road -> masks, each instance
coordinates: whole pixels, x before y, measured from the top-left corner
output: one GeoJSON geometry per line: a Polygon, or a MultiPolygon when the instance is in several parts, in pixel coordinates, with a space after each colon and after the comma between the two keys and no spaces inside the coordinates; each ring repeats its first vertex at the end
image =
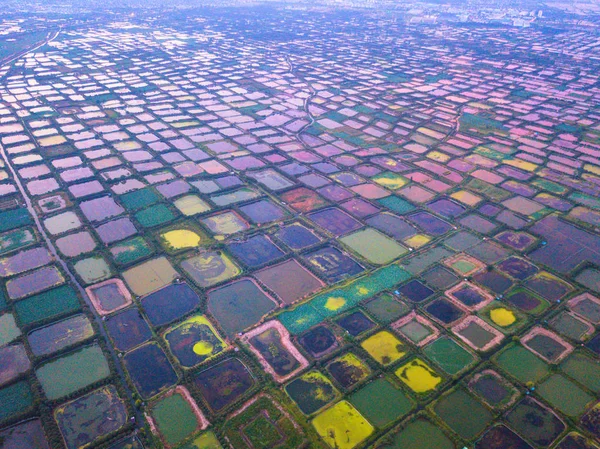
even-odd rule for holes
{"type": "MultiPolygon", "coordinates": [[[[57,250],[42,224],[41,220],[10,159],[6,153],[4,148],[0,143],[0,154],[11,174],[18,189],[22,196],[28,210],[34,220],[37,230],[44,240],[55,261],[59,264],[88,306],[93,315],[101,336],[105,340],[107,348],[116,368],[117,372],[121,379],[129,400],[133,408],[136,421],[138,424],[143,422],[143,415],[135,406],[135,402],[133,398],[133,392],[129,386],[117,352],[114,350],[103,323],[102,317],[98,314],[85,290],[79,282],[57,250]]],[[[60,33],[60,30],[54,33],[49,33],[45,41],[19,54],[0,66],[1,68],[19,58],[35,51],[58,37],[60,33]]],[[[28,133],[30,131],[25,127],[28,133]]]]}
{"type": "Polygon", "coordinates": [[[285,60],[289,67],[289,72],[294,75],[308,87],[310,92],[309,96],[304,99],[303,109],[307,115],[310,120],[310,122],[305,125],[301,128],[294,134],[297,140],[304,146],[307,144],[302,140],[302,133],[311,126],[315,123],[315,119],[310,110],[310,103],[312,99],[316,95],[316,91],[309,82],[304,79],[302,75],[295,73],[295,69],[292,61],[289,55],[285,55],[285,60]]]}
{"type": "Polygon", "coordinates": [[[26,49],[11,56],[8,59],[0,61],[0,68],[1,68],[7,65],[24,56],[29,53],[33,52],[52,41],[56,39],[61,33],[61,28],[57,31],[49,32],[45,39],[31,48],[26,49]]]}

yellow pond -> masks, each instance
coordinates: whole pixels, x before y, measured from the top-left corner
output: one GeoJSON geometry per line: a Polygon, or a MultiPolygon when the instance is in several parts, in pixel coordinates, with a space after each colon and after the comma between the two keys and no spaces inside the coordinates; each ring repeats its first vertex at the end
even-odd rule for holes
{"type": "Polygon", "coordinates": [[[426,393],[435,389],[441,382],[442,378],[425,363],[418,359],[416,359],[399,368],[395,373],[409,388],[418,393],[426,393]]]}
{"type": "Polygon", "coordinates": [[[503,327],[507,327],[513,324],[516,320],[516,316],[512,311],[502,307],[490,310],[490,319],[497,325],[503,327]]]}
{"type": "Polygon", "coordinates": [[[342,297],[329,297],[326,302],[325,307],[329,310],[334,311],[338,310],[343,307],[346,303],[346,300],[342,297]]]}
{"type": "Polygon", "coordinates": [[[162,237],[166,242],[172,249],[177,250],[196,247],[200,244],[201,238],[198,234],[192,231],[185,229],[175,230],[164,233],[162,237]]]}
{"type": "Polygon", "coordinates": [[[374,430],[373,426],[347,401],[343,400],[332,407],[319,414],[312,422],[317,432],[326,443],[332,448],[345,449],[352,449],[358,445],[372,434],[374,430]]]}
{"type": "Polygon", "coordinates": [[[410,237],[405,240],[404,241],[405,244],[412,248],[418,248],[428,243],[431,239],[429,236],[421,234],[417,234],[411,237],[410,237]]]}
{"type": "Polygon", "coordinates": [[[214,349],[214,346],[209,342],[205,341],[201,341],[194,344],[193,348],[193,352],[198,355],[208,355],[212,353],[214,349]]]}
{"type": "Polygon", "coordinates": [[[209,211],[211,208],[207,203],[197,196],[193,195],[189,195],[178,199],[173,204],[179,209],[181,213],[187,216],[191,216],[209,211]]]}
{"type": "Polygon", "coordinates": [[[376,360],[383,365],[388,365],[401,358],[406,354],[404,347],[401,341],[397,339],[394,335],[387,331],[382,331],[368,338],[360,344],[375,360],[376,360]]]}

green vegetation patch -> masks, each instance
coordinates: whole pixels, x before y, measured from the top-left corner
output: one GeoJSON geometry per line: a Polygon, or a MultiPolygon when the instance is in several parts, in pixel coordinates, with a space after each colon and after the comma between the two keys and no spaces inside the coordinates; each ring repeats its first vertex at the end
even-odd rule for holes
{"type": "Polygon", "coordinates": [[[180,447],[179,449],[223,449],[219,441],[215,435],[212,431],[209,431],[195,438],[190,442],[180,447]]]}
{"type": "Polygon", "coordinates": [[[154,251],[142,236],[138,236],[120,243],[111,247],[110,251],[116,264],[123,266],[132,264],[153,254],[154,251]]]}
{"type": "Polygon", "coordinates": [[[6,344],[11,342],[21,335],[21,331],[17,325],[13,315],[9,313],[0,316],[0,347],[6,344]]]}
{"type": "Polygon", "coordinates": [[[429,358],[449,375],[456,375],[470,366],[475,362],[476,357],[457,343],[452,339],[448,337],[441,337],[428,345],[424,348],[424,352],[429,358]]]}
{"type": "Polygon", "coordinates": [[[556,409],[568,416],[573,417],[579,416],[584,412],[586,408],[595,398],[587,393],[565,377],[559,374],[554,374],[539,385],[536,390],[538,394],[556,409]]]}
{"type": "Polygon", "coordinates": [[[24,381],[21,381],[4,388],[0,390],[0,404],[3,404],[0,408],[0,421],[11,418],[28,410],[33,404],[33,395],[30,387],[28,383],[24,381]]]}
{"type": "Polygon", "coordinates": [[[523,347],[519,345],[513,345],[494,357],[494,362],[502,369],[520,382],[524,384],[531,382],[535,383],[547,375],[549,371],[549,367],[545,362],[523,347]]]}
{"type": "Polygon", "coordinates": [[[10,231],[0,236],[0,255],[6,254],[6,253],[29,246],[37,241],[36,235],[31,228],[23,228],[10,231]]]}
{"type": "Polygon", "coordinates": [[[268,396],[262,396],[240,414],[227,420],[224,429],[226,435],[231,445],[237,449],[295,449],[301,447],[304,443],[304,437],[288,413],[281,406],[268,396]]]}
{"type": "Polygon", "coordinates": [[[138,212],[134,215],[135,218],[140,225],[145,228],[150,228],[162,225],[171,222],[176,218],[174,214],[165,204],[160,204],[158,205],[149,207],[138,212]]]}
{"type": "Polygon", "coordinates": [[[365,307],[369,313],[379,321],[386,324],[396,320],[410,311],[410,308],[404,303],[396,299],[389,294],[384,294],[366,303],[365,307]]]}
{"type": "Polygon", "coordinates": [[[72,313],[81,309],[81,304],[74,289],[69,286],[61,286],[61,287],[47,291],[20,301],[15,304],[15,310],[21,324],[27,326],[52,318],[72,313]]]}
{"type": "Polygon", "coordinates": [[[380,377],[351,395],[348,399],[360,413],[370,422],[376,426],[382,428],[404,416],[410,412],[414,405],[413,401],[403,392],[397,388],[389,381],[380,377]]]}
{"type": "Polygon", "coordinates": [[[326,318],[334,316],[356,305],[363,300],[381,293],[410,278],[410,274],[397,265],[391,265],[375,271],[369,275],[358,279],[341,288],[317,295],[313,299],[290,311],[286,311],[279,315],[280,320],[292,334],[299,334],[326,318]]]}
{"type": "Polygon", "coordinates": [[[427,441],[427,449],[455,449],[456,447],[453,443],[444,433],[440,428],[433,424],[428,420],[423,418],[419,418],[414,421],[410,422],[404,429],[395,434],[386,437],[383,443],[380,447],[382,449],[423,449],[423,442],[427,441]]]}
{"type": "Polygon", "coordinates": [[[486,196],[498,202],[503,201],[511,196],[512,194],[504,190],[486,182],[476,178],[472,178],[466,185],[466,187],[473,191],[477,192],[486,196]]]}
{"type": "Polygon", "coordinates": [[[595,393],[600,393],[600,366],[599,362],[583,353],[575,352],[568,357],[560,366],[561,370],[570,377],[595,393]]]}
{"type": "Polygon", "coordinates": [[[489,425],[493,418],[492,415],[486,407],[461,388],[454,391],[442,398],[435,404],[434,409],[435,413],[453,430],[463,438],[470,440],[483,431],[489,425]]]}
{"type": "Polygon", "coordinates": [[[27,209],[25,208],[20,208],[2,212],[0,212],[0,232],[12,230],[17,228],[21,228],[28,225],[32,224],[32,219],[27,209]]]}
{"type": "Polygon", "coordinates": [[[187,438],[199,428],[199,423],[192,408],[186,399],[180,393],[174,393],[157,401],[152,407],[151,414],[155,421],[159,432],[168,446],[172,446],[177,445],[187,438]]]}
{"type": "Polygon", "coordinates": [[[597,210],[600,210],[600,200],[596,197],[592,196],[579,192],[573,192],[568,198],[577,202],[578,203],[583,204],[597,210]]]}
{"type": "Polygon", "coordinates": [[[149,188],[144,188],[120,196],[119,198],[122,204],[130,211],[137,211],[158,203],[161,200],[158,194],[149,188]]]}
{"type": "Polygon", "coordinates": [[[506,127],[500,121],[489,118],[482,115],[477,115],[469,113],[464,113],[460,118],[460,128],[474,128],[480,133],[484,134],[488,134],[496,132],[506,132],[508,131],[506,127]]]}
{"type": "Polygon", "coordinates": [[[567,188],[561,185],[548,180],[542,178],[538,178],[531,182],[530,184],[537,187],[550,192],[561,195],[567,192],[567,188]]]}
{"type": "Polygon", "coordinates": [[[396,213],[401,214],[405,214],[411,212],[416,208],[412,204],[405,200],[396,196],[392,195],[387,197],[377,200],[378,203],[396,213]]]}
{"type": "Polygon", "coordinates": [[[371,263],[378,265],[386,264],[407,253],[408,251],[405,247],[399,244],[394,240],[379,232],[371,228],[367,228],[348,235],[340,239],[342,243],[371,263]]]}

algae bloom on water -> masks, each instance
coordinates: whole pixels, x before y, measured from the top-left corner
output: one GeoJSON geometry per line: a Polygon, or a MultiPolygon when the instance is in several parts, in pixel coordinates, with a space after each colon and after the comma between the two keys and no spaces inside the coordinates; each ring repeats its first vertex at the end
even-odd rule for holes
{"type": "Polygon", "coordinates": [[[201,241],[201,237],[196,233],[192,231],[184,229],[175,230],[164,233],[162,237],[169,246],[171,248],[174,250],[197,247],[201,241]]]}
{"type": "Polygon", "coordinates": [[[435,389],[441,382],[442,378],[425,363],[418,359],[416,359],[402,366],[396,371],[396,375],[410,388],[417,393],[426,393],[435,389]]]}
{"type": "Polygon", "coordinates": [[[490,319],[497,325],[503,327],[507,327],[513,324],[516,320],[516,316],[512,311],[502,307],[501,308],[497,308],[490,311],[490,319]]]}

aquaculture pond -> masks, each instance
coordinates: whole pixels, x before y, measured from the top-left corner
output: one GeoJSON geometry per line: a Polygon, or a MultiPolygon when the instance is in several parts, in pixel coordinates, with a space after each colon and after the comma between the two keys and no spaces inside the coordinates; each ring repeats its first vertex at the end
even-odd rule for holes
{"type": "Polygon", "coordinates": [[[125,366],[136,389],[142,398],[148,399],[156,395],[176,383],[178,379],[177,375],[163,350],[155,343],[147,343],[137,348],[126,354],[123,358],[125,366]]]}
{"type": "Polygon", "coordinates": [[[133,223],[129,218],[119,218],[97,226],[95,230],[103,243],[108,244],[112,244],[131,237],[137,233],[137,229],[133,223]]]}
{"type": "Polygon", "coordinates": [[[302,447],[306,444],[306,439],[298,424],[293,419],[283,406],[264,393],[246,404],[246,407],[226,422],[225,433],[228,440],[235,448],[244,449],[290,449],[302,447]]]}
{"type": "Polygon", "coordinates": [[[194,438],[189,442],[182,445],[180,449],[223,449],[223,448],[216,436],[212,431],[207,431],[199,436],[194,438]]]}
{"type": "Polygon", "coordinates": [[[0,235],[0,256],[18,249],[22,249],[37,242],[37,237],[32,228],[21,228],[0,235]]]}
{"type": "Polygon", "coordinates": [[[3,406],[0,410],[0,421],[13,418],[27,411],[33,406],[34,398],[30,385],[25,381],[18,381],[0,389],[0,402],[3,406]]]}
{"type": "Polygon", "coordinates": [[[343,235],[356,230],[362,227],[361,223],[356,220],[346,213],[336,208],[330,208],[308,214],[309,219],[336,237],[343,235]]]}
{"type": "Polygon", "coordinates": [[[386,366],[398,360],[407,354],[408,348],[396,337],[391,333],[387,331],[381,331],[369,337],[362,342],[361,343],[362,348],[366,351],[377,361],[383,365],[386,366]]]}
{"type": "Polygon", "coordinates": [[[506,415],[506,419],[509,425],[521,435],[528,440],[538,446],[547,447],[557,440],[557,439],[566,428],[564,422],[549,409],[531,397],[525,397],[506,415]]]}
{"type": "Polygon", "coordinates": [[[321,242],[321,238],[318,236],[311,230],[299,223],[294,223],[280,228],[275,234],[277,238],[291,249],[296,251],[308,248],[321,242]]]}
{"type": "Polygon", "coordinates": [[[258,355],[267,371],[271,373],[280,382],[290,377],[297,371],[307,364],[305,360],[291,343],[288,335],[275,325],[268,327],[259,327],[254,334],[246,337],[251,345],[251,349],[258,355]]]}
{"type": "Polygon", "coordinates": [[[13,255],[5,257],[0,259],[0,276],[7,277],[22,273],[46,265],[52,261],[52,258],[48,250],[42,247],[38,247],[21,251],[13,255]]]}
{"type": "Polygon", "coordinates": [[[324,407],[340,396],[340,394],[328,378],[318,371],[311,371],[296,378],[284,388],[287,393],[305,415],[311,415],[324,407]]]}
{"type": "Polygon", "coordinates": [[[381,447],[383,449],[422,449],[423,441],[427,441],[428,449],[456,449],[455,445],[449,437],[437,426],[431,423],[428,419],[422,418],[418,418],[406,424],[403,428],[392,435],[389,442],[385,442],[381,447]]]}
{"type": "Polygon", "coordinates": [[[256,282],[250,279],[242,279],[213,290],[208,293],[207,307],[210,312],[216,319],[218,323],[224,330],[226,334],[230,338],[249,327],[259,322],[262,317],[276,308],[276,303],[267,293],[262,290],[256,282]]]}
{"type": "Polygon", "coordinates": [[[312,190],[304,187],[300,187],[286,192],[281,195],[281,199],[296,211],[302,212],[306,213],[321,208],[329,204],[326,200],[312,190]]]}
{"type": "Polygon", "coordinates": [[[542,360],[526,349],[519,345],[511,345],[494,357],[494,362],[504,371],[525,385],[528,382],[536,382],[545,377],[550,367],[542,360]]]}
{"type": "Polygon", "coordinates": [[[327,370],[333,380],[344,389],[349,389],[366,378],[371,374],[371,370],[367,364],[352,352],[349,352],[332,360],[327,366],[327,370]]]}
{"type": "Polygon", "coordinates": [[[452,376],[456,375],[471,366],[477,360],[476,356],[448,337],[441,337],[424,347],[423,353],[446,373],[452,376]]]}
{"type": "Polygon", "coordinates": [[[147,341],[153,336],[150,328],[137,308],[131,308],[110,316],[109,320],[105,322],[108,333],[111,338],[116,349],[125,352],[147,341]]]}
{"type": "Polygon", "coordinates": [[[553,410],[557,410],[569,417],[575,418],[583,414],[587,407],[596,399],[591,395],[561,374],[553,374],[538,385],[536,389],[539,395],[553,407],[553,410]]]}
{"type": "Polygon", "coordinates": [[[0,366],[0,385],[5,385],[15,379],[29,370],[31,364],[28,357],[25,347],[21,344],[15,344],[0,348],[0,358],[4,361],[0,366]]]}
{"type": "Polygon", "coordinates": [[[478,441],[476,447],[479,449],[534,449],[527,442],[504,425],[499,425],[493,427],[487,431],[485,433],[478,441]]]}
{"type": "Polygon", "coordinates": [[[50,399],[57,399],[71,394],[109,376],[110,372],[108,362],[100,347],[94,344],[83,348],[45,363],[36,369],[36,375],[41,385],[45,395],[50,399]]]}
{"type": "Polygon", "coordinates": [[[151,324],[156,327],[175,321],[200,306],[200,299],[197,293],[187,284],[182,282],[169,285],[156,291],[145,297],[140,301],[141,305],[147,316],[151,324]],[[177,298],[177,301],[173,301],[172,298],[177,298]]]}
{"type": "Polygon", "coordinates": [[[89,287],[86,290],[89,297],[97,312],[101,315],[107,315],[121,309],[126,307],[132,303],[131,295],[121,280],[117,279],[111,279],[89,287]]]}
{"type": "Polygon", "coordinates": [[[319,276],[330,284],[338,282],[346,278],[354,276],[365,270],[358,262],[334,247],[327,246],[312,252],[308,253],[303,256],[304,261],[311,266],[316,271],[319,276]]]}
{"type": "Polygon", "coordinates": [[[18,277],[14,277],[6,282],[6,290],[10,298],[14,300],[27,297],[64,283],[65,279],[63,275],[57,267],[53,266],[46,266],[35,271],[29,272],[18,277]]]}
{"type": "Polygon", "coordinates": [[[138,296],[144,296],[162,288],[172,283],[179,275],[174,269],[169,261],[164,257],[160,257],[155,259],[152,259],[125,271],[122,274],[127,284],[133,293],[138,296]]]}
{"type": "Polygon", "coordinates": [[[34,325],[36,323],[52,318],[57,318],[79,310],[81,309],[81,304],[74,289],[69,286],[61,286],[61,287],[44,292],[19,301],[15,305],[15,309],[21,323],[26,326],[34,325]]]}
{"type": "Polygon", "coordinates": [[[327,317],[335,316],[352,307],[356,306],[359,302],[377,295],[382,292],[409,278],[409,274],[397,265],[391,265],[372,272],[369,276],[362,277],[339,288],[319,294],[309,301],[289,311],[281,313],[278,317],[287,329],[294,334],[300,333],[321,322],[327,317]]]}
{"type": "Polygon", "coordinates": [[[0,346],[3,346],[11,342],[17,338],[22,334],[19,328],[13,315],[9,313],[5,313],[7,314],[0,315],[0,346]]]}
{"type": "Polygon", "coordinates": [[[87,447],[100,438],[105,437],[117,431],[127,423],[127,410],[125,404],[118,394],[114,386],[108,385],[64,404],[55,409],[54,417],[68,449],[79,449],[83,447],[87,447]]]}
{"type": "Polygon", "coordinates": [[[374,428],[358,411],[350,402],[343,400],[316,416],[312,421],[314,428],[324,441],[332,448],[345,449],[351,449],[357,446],[374,432],[374,428]]]}
{"type": "Polygon", "coordinates": [[[563,361],[560,366],[561,371],[594,393],[600,393],[600,370],[598,370],[598,362],[597,360],[582,352],[574,352],[563,361]]]}
{"type": "Polygon", "coordinates": [[[261,235],[256,235],[245,240],[232,242],[226,245],[230,253],[244,264],[251,269],[268,264],[284,256],[284,252],[273,243],[267,236],[261,235]]]}
{"type": "Polygon", "coordinates": [[[240,207],[240,211],[249,218],[251,223],[261,225],[276,221],[279,221],[283,219],[288,215],[286,211],[269,200],[259,200],[259,201],[240,207]]]}
{"type": "Polygon", "coordinates": [[[406,248],[383,234],[371,228],[368,228],[348,235],[340,239],[340,241],[369,262],[378,265],[386,264],[408,252],[406,248]]]}
{"type": "Polygon", "coordinates": [[[77,315],[32,331],[27,335],[28,342],[33,354],[37,356],[49,355],[76,344],[89,338],[94,335],[94,330],[90,321],[85,315],[77,315]]]}
{"type": "Polygon", "coordinates": [[[400,366],[395,372],[396,376],[408,387],[415,393],[424,394],[434,391],[443,380],[443,378],[425,362],[418,358],[410,361],[400,366]]]}
{"type": "Polygon", "coordinates": [[[239,399],[246,393],[253,388],[256,382],[250,371],[243,362],[236,358],[229,358],[218,363],[194,376],[193,382],[209,408],[214,412],[218,412],[239,399]]]}
{"type": "Polygon", "coordinates": [[[170,229],[159,234],[161,243],[165,250],[171,253],[179,252],[179,251],[196,248],[203,245],[210,243],[209,238],[200,230],[190,226],[177,226],[170,229]]]}
{"type": "Polygon", "coordinates": [[[190,368],[205,362],[218,355],[226,349],[226,344],[221,338],[210,321],[203,315],[196,315],[169,329],[165,332],[164,337],[172,354],[183,367],[190,368]]]}
{"type": "Polygon", "coordinates": [[[394,321],[407,313],[410,309],[406,304],[387,294],[383,294],[365,303],[365,307],[370,314],[380,322],[387,323],[394,321]]]}
{"type": "Polygon", "coordinates": [[[25,448],[38,449],[50,449],[40,419],[32,419],[27,421],[22,422],[0,432],[0,440],[3,441],[3,449],[21,449],[25,448]]]}
{"type": "Polygon", "coordinates": [[[177,445],[198,430],[205,424],[200,411],[187,391],[183,387],[180,387],[168,393],[150,405],[150,414],[152,422],[155,426],[156,432],[166,447],[172,447],[177,445]]]}
{"type": "Polygon", "coordinates": [[[516,398],[518,393],[514,386],[503,377],[495,371],[490,369],[487,369],[479,373],[475,374],[469,383],[472,392],[477,395],[480,399],[491,407],[496,408],[504,408],[511,404],[516,398]]]}
{"type": "Polygon", "coordinates": [[[124,266],[132,264],[153,254],[153,249],[143,237],[134,237],[134,238],[127,240],[113,246],[109,249],[111,255],[114,261],[119,265],[124,266]]]}
{"type": "Polygon", "coordinates": [[[408,414],[414,406],[414,402],[401,390],[395,386],[388,380],[383,378],[379,378],[369,383],[349,396],[349,402],[371,423],[377,427],[382,428],[408,414]]]}
{"type": "Polygon", "coordinates": [[[327,327],[323,325],[320,325],[313,328],[304,334],[298,337],[298,342],[306,351],[310,355],[314,358],[320,358],[330,353],[339,347],[339,343],[334,333],[327,327]]]}
{"type": "Polygon", "coordinates": [[[276,294],[278,298],[285,304],[291,304],[308,296],[324,287],[325,284],[293,258],[282,263],[265,268],[254,273],[255,277],[270,290],[276,294]]]}
{"type": "Polygon", "coordinates": [[[493,418],[493,416],[486,407],[463,389],[459,388],[441,398],[434,406],[434,410],[436,414],[446,425],[463,438],[470,440],[479,434],[489,425],[493,418]]]}
{"type": "Polygon", "coordinates": [[[356,311],[340,318],[335,321],[337,325],[344,329],[349,334],[355,337],[375,327],[376,325],[373,321],[368,318],[365,314],[360,311],[356,311]]]}
{"type": "Polygon", "coordinates": [[[226,253],[219,251],[202,251],[199,255],[191,257],[182,261],[181,266],[182,270],[187,274],[194,283],[200,287],[207,288],[225,281],[237,276],[241,273],[240,269],[226,253]]]}
{"type": "Polygon", "coordinates": [[[214,234],[216,238],[220,236],[236,234],[236,233],[247,230],[250,226],[248,222],[241,217],[240,215],[233,211],[227,211],[203,219],[200,221],[214,234]]]}

